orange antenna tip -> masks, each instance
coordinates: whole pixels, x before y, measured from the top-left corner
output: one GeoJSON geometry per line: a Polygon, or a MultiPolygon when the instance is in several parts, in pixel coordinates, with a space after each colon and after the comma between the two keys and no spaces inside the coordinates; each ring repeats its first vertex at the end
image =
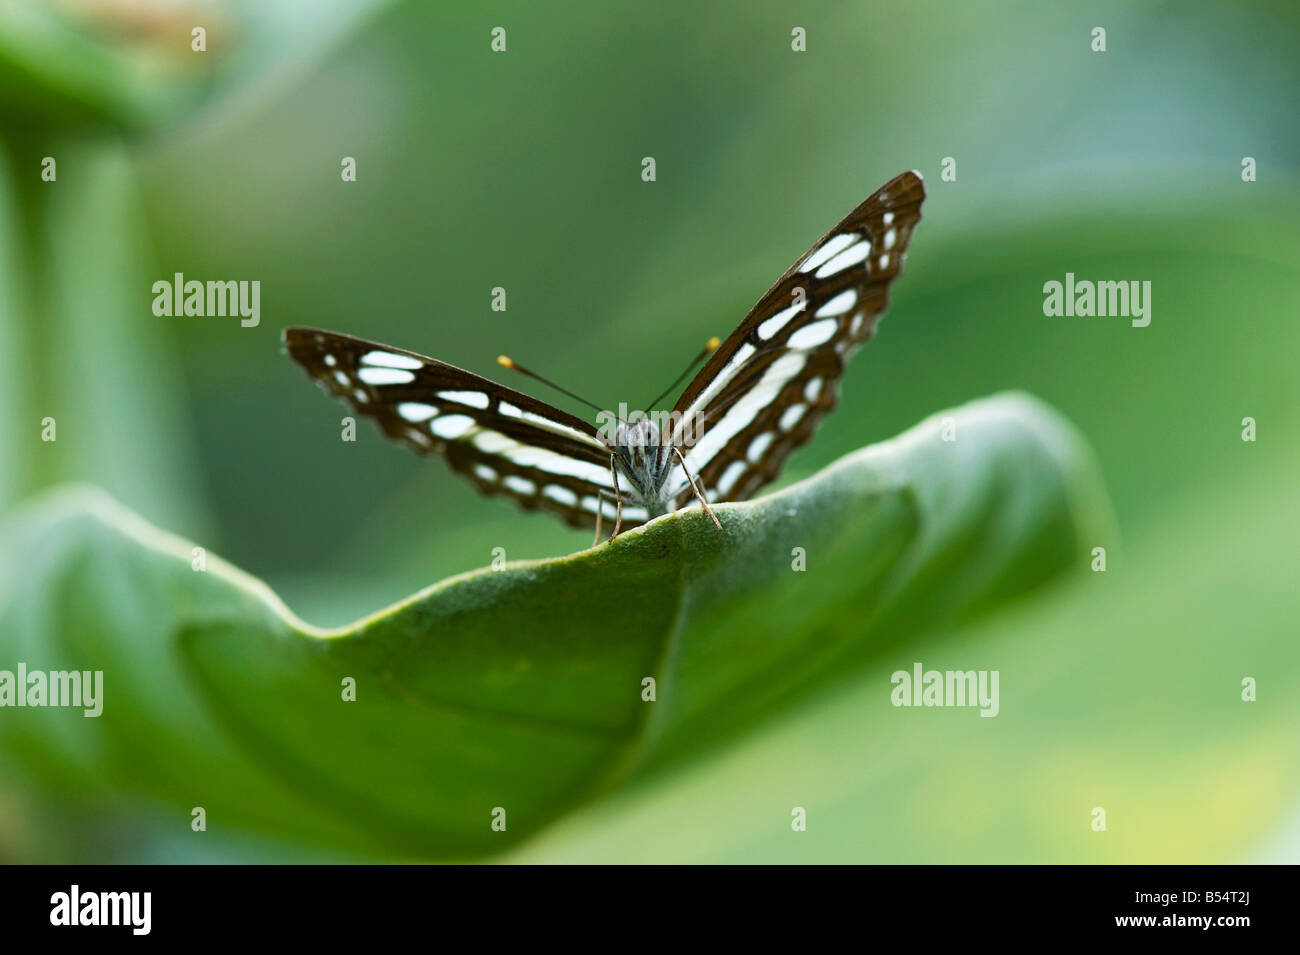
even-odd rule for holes
{"type": "Polygon", "coordinates": [[[514,368],[515,364],[512,359],[505,355],[499,355],[497,359],[499,364],[507,368],[514,368]]]}
{"type": "Polygon", "coordinates": [[[721,343],[721,339],[715,336],[709,339],[705,347],[707,351],[711,352],[717,349],[721,343]]]}

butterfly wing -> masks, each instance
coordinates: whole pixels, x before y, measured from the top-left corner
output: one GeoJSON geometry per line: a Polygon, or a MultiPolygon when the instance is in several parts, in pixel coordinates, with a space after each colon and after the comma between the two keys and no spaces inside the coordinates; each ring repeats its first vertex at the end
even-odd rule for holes
{"type": "MultiPolygon", "coordinates": [[[[287,353],[330,393],[343,399],[354,411],[377,421],[384,433],[423,454],[438,453],[484,493],[506,495],[525,508],[551,511],[572,526],[592,527],[597,507],[612,521],[615,512],[609,450],[592,425],[536,399],[459,368],[416,353],[346,335],[297,326],[283,333],[287,353]]],[[[625,512],[625,526],[640,523],[625,512]]]]}
{"type": "MultiPolygon", "coordinates": [[[[848,214],[788,270],[759,301],[688,386],[674,407],[672,438],[711,501],[744,500],[777,477],[791,451],[808,441],[818,424],[837,404],[839,383],[848,357],[872,336],[877,320],[887,307],[889,285],[899,273],[925,194],[921,175],[909,171],[890,181],[848,214]]],[[[679,508],[694,500],[679,464],[668,473],[666,485],[679,508]]]]}

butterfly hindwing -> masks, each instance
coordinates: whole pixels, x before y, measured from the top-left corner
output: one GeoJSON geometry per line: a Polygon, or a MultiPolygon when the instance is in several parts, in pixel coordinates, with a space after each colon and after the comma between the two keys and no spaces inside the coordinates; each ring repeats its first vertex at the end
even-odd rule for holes
{"type": "MultiPolygon", "coordinates": [[[[355,337],[309,328],[289,328],[283,336],[288,354],[328,391],[347,402],[357,413],[375,419],[386,434],[421,453],[439,453],[459,472],[487,494],[504,494],[528,509],[544,508],[574,526],[591,527],[597,506],[612,520],[614,513],[608,449],[592,425],[536,399],[465,370],[421,355],[355,337]]],[[[638,524],[631,512],[624,524],[638,524]]]]}
{"type": "MultiPolygon", "coordinates": [[[[848,357],[872,336],[877,320],[887,307],[889,285],[898,274],[925,195],[921,176],[910,171],[895,178],[865,200],[802,256],[765,294],[690,383],[674,407],[674,438],[710,501],[743,500],[777,477],[789,453],[808,441],[818,424],[837,404],[839,383],[848,357]]],[[[668,476],[677,507],[687,506],[694,498],[679,465],[668,476]]]]}

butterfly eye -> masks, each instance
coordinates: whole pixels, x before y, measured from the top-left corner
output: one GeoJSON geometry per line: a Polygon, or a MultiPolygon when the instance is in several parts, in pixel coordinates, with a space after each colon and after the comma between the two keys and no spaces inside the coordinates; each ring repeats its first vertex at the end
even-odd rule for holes
{"type": "Polygon", "coordinates": [[[648,431],[653,430],[648,421],[638,419],[620,425],[618,431],[618,440],[624,446],[634,451],[640,451],[649,446],[648,431]]]}

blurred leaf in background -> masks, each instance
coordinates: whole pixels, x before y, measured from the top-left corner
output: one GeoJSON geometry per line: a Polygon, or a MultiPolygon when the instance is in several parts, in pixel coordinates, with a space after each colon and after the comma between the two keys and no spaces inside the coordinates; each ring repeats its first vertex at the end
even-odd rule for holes
{"type": "Polygon", "coordinates": [[[170,522],[209,524],[186,409],[185,382],[162,326],[147,308],[157,271],[128,142],[149,143],[170,122],[207,116],[237,96],[248,106],[302,70],[376,2],[266,4],[119,0],[8,1],[0,5],[0,254],[0,345],[9,359],[0,396],[0,443],[25,452],[0,459],[0,506],[11,504],[24,493],[70,479],[93,481],[170,522]],[[63,425],[63,444],[33,446],[34,424],[48,417],[63,425]],[[205,29],[205,51],[195,51],[192,32],[205,29]]]}

